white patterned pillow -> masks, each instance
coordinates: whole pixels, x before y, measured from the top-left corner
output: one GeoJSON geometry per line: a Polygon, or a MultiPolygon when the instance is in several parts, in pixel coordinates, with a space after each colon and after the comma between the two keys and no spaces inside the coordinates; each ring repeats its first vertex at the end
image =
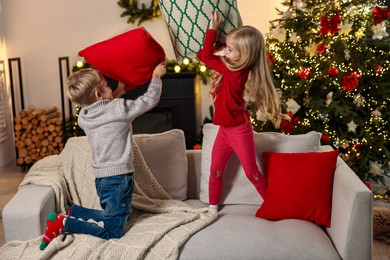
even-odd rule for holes
{"type": "Polygon", "coordinates": [[[242,25],[242,21],[238,9],[236,0],[191,0],[181,1],[159,0],[160,9],[167,24],[174,49],[177,61],[180,62],[185,58],[193,59],[202,47],[206,30],[209,28],[209,25],[211,14],[218,10],[223,16],[223,21],[220,26],[217,41],[223,42],[226,35],[233,29],[242,25]]]}
{"type": "MultiPolygon", "coordinates": [[[[280,133],[270,132],[262,132],[260,133],[254,132],[254,138],[259,168],[263,174],[262,152],[268,152],[291,153],[298,152],[318,152],[320,149],[320,140],[321,134],[317,132],[312,131],[306,134],[296,135],[288,135],[280,133]]],[[[227,163],[223,179],[223,186],[220,204],[245,204],[260,205],[263,200],[251,182],[247,178],[237,157],[233,152],[227,163]]],[[[208,192],[208,188],[212,149],[219,127],[210,123],[204,125],[203,130],[202,156],[201,165],[200,192],[200,200],[204,203],[209,204],[208,192]]]]}

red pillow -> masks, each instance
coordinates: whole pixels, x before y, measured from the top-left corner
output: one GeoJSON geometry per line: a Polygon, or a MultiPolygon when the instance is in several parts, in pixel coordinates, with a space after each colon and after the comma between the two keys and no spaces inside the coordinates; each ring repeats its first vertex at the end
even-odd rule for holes
{"type": "Polygon", "coordinates": [[[268,188],[267,188],[264,202],[258,210],[255,216],[269,220],[296,219],[300,219],[310,221],[322,226],[330,227],[331,223],[331,214],[332,198],[333,180],[336,163],[339,152],[338,150],[327,152],[291,153],[278,153],[264,152],[263,156],[265,171],[268,176],[268,188]]]}
{"type": "Polygon", "coordinates": [[[164,50],[158,42],[147,32],[145,28],[140,27],[101,42],[92,45],[77,53],[86,59],[87,62],[100,71],[106,76],[126,84],[126,90],[131,89],[144,84],[151,79],[153,70],[158,63],[165,60],[165,54],[164,50]]]}

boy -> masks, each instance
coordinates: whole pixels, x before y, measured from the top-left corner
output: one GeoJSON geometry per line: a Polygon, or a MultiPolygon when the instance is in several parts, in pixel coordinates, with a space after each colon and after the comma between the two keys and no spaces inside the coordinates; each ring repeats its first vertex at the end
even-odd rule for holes
{"type": "Polygon", "coordinates": [[[126,100],[122,98],[116,98],[125,92],[124,85],[120,83],[117,90],[113,93],[102,74],[94,69],[82,69],[69,76],[67,83],[67,94],[72,102],[82,107],[78,119],[79,126],[85,131],[92,148],[92,164],[96,178],[95,184],[102,210],[95,210],[73,205],[66,209],[67,216],[59,215],[51,212],[48,216],[47,227],[40,249],[44,250],[50,241],[63,231],[93,235],[104,239],[119,238],[123,236],[126,223],[131,213],[132,194],[134,190],[132,142],[132,120],[150,110],[157,105],[160,99],[162,83],[161,78],[166,72],[165,64],[161,63],[155,67],[150,84],[146,93],[134,100],[126,100]],[[97,222],[103,221],[104,227],[86,221],[91,218],[97,222]]]}

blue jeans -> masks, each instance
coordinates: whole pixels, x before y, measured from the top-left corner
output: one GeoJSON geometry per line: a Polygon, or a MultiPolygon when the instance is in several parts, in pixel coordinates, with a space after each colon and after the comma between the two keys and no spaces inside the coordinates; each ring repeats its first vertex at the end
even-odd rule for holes
{"type": "Polygon", "coordinates": [[[95,179],[95,184],[98,195],[100,199],[100,204],[103,210],[97,210],[86,208],[76,205],[72,205],[71,209],[65,223],[63,230],[69,232],[87,234],[105,239],[118,238],[122,237],[124,235],[125,227],[132,210],[132,196],[134,189],[134,177],[130,174],[125,174],[123,175],[113,176],[95,179]],[[95,223],[87,222],[88,219],[92,219],[98,222],[103,221],[104,227],[99,226],[95,223]]]}

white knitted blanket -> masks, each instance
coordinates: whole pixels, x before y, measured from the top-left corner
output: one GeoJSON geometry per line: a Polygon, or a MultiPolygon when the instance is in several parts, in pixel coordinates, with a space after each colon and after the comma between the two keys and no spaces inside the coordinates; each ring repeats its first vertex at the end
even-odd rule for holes
{"type": "MultiPolygon", "coordinates": [[[[131,219],[128,223],[126,235],[119,239],[104,240],[93,236],[81,234],[62,234],[51,242],[44,251],[39,251],[39,245],[43,236],[27,241],[10,241],[0,248],[0,259],[7,259],[141,259],[177,259],[179,254],[179,248],[190,236],[209,224],[217,218],[217,211],[207,208],[194,208],[181,201],[173,200],[157,182],[144,160],[138,147],[134,142],[135,190],[133,197],[133,211],[131,219]]],[[[90,208],[100,209],[99,199],[95,191],[93,170],[90,161],[90,146],[86,137],[77,137],[68,140],[65,148],[60,155],[47,157],[34,164],[20,185],[25,185],[30,183],[51,186],[55,192],[57,212],[64,212],[63,205],[70,202],[90,208]]]]}

